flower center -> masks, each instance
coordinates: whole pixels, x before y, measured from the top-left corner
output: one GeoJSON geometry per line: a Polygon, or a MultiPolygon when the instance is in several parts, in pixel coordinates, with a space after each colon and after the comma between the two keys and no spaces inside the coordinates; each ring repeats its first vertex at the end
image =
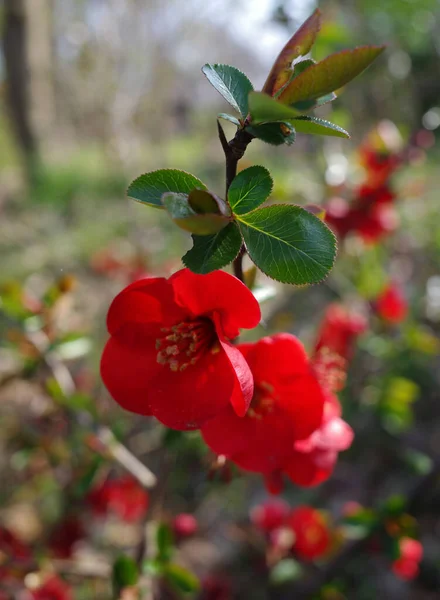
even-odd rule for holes
{"type": "Polygon", "coordinates": [[[254,394],[247,415],[252,418],[262,419],[266,415],[273,411],[276,400],[274,396],[274,390],[273,386],[265,382],[255,382],[254,394]]]}
{"type": "Polygon", "coordinates": [[[162,328],[161,331],[164,335],[156,340],[157,358],[157,362],[162,365],[168,365],[172,372],[184,371],[188,366],[193,365],[209,350],[214,354],[220,350],[213,323],[208,319],[201,318],[193,321],[185,321],[169,328],[162,328]]]}

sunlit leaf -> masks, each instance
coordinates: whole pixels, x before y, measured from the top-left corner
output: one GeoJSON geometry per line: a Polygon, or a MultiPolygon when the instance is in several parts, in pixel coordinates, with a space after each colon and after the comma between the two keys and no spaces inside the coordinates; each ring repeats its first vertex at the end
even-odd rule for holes
{"type": "Polygon", "coordinates": [[[290,119],[300,116],[300,112],[272,98],[266,94],[261,92],[251,92],[249,95],[249,111],[251,115],[251,126],[262,123],[290,121],[290,119]]]}
{"type": "Polygon", "coordinates": [[[273,185],[273,181],[268,170],[264,167],[256,165],[248,168],[237,174],[229,187],[228,196],[229,203],[233,212],[240,215],[245,214],[253,210],[262,204],[269,196],[272,190],[273,185]]]}
{"type": "Polygon", "coordinates": [[[300,133],[315,135],[321,135],[345,138],[351,138],[347,131],[332,123],[320,118],[303,116],[293,120],[292,123],[296,131],[300,133]]]}
{"type": "Polygon", "coordinates": [[[213,86],[225,99],[231,106],[245,118],[248,113],[248,94],[253,90],[253,86],[245,74],[238,69],[229,65],[219,64],[204,64],[202,71],[213,86]]]}
{"type": "Polygon", "coordinates": [[[321,220],[300,207],[291,205],[272,205],[241,216],[236,216],[250,257],[259,268],[270,277],[282,282],[300,285],[319,282],[325,277],[332,267],[336,253],[336,242],[334,236],[321,220]]]}
{"type": "Polygon", "coordinates": [[[128,196],[142,203],[158,208],[163,208],[161,201],[162,195],[167,192],[184,193],[188,194],[192,190],[196,188],[203,189],[207,187],[197,178],[189,173],[180,170],[172,169],[162,169],[142,175],[132,182],[129,187],[127,192],[128,196]]]}

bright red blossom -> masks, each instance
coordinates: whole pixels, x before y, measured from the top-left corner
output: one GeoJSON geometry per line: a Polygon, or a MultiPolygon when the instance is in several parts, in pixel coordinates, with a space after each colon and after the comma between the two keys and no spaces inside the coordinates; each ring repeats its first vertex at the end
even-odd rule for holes
{"type": "Polygon", "coordinates": [[[104,515],[111,511],[122,519],[129,522],[139,520],[146,514],[149,503],[149,495],[138,482],[128,475],[114,480],[107,480],[101,485],[90,492],[87,499],[93,510],[98,515],[104,515]]]}
{"type": "Polygon", "coordinates": [[[289,334],[280,334],[270,337],[266,337],[254,344],[243,344],[237,347],[246,359],[253,373],[255,389],[251,405],[245,417],[239,418],[229,406],[215,418],[210,420],[202,429],[204,440],[215,453],[225,456],[246,470],[263,473],[268,475],[282,468],[292,453],[295,440],[307,439],[321,423],[324,401],[324,393],[313,372],[304,348],[297,338],[289,334]]]}
{"type": "Polygon", "coordinates": [[[416,578],[419,572],[419,564],[423,555],[423,548],[421,543],[413,538],[404,537],[399,540],[400,557],[393,562],[392,569],[397,576],[404,580],[410,580],[416,578]]]}
{"type": "Polygon", "coordinates": [[[304,560],[313,560],[326,554],[330,548],[331,544],[331,533],[324,518],[319,511],[306,506],[301,506],[293,510],[286,523],[293,531],[295,535],[295,540],[292,548],[295,554],[304,560]]]}
{"type": "Polygon", "coordinates": [[[408,311],[408,304],[401,288],[396,283],[391,283],[385,288],[376,300],[375,304],[378,315],[386,321],[397,324],[401,322],[406,318],[408,311]]]}
{"type": "Polygon", "coordinates": [[[123,408],[139,414],[154,416],[170,428],[181,430],[196,429],[231,405],[238,416],[245,415],[253,394],[252,374],[241,352],[229,342],[239,335],[239,328],[253,328],[259,323],[261,314],[258,302],[245,285],[236,278],[220,270],[206,275],[197,275],[185,268],[169,278],[151,278],[138,281],[125,288],[113,301],[108,313],[107,324],[111,337],[106,346],[101,363],[101,372],[104,383],[114,398],[123,408]]]}

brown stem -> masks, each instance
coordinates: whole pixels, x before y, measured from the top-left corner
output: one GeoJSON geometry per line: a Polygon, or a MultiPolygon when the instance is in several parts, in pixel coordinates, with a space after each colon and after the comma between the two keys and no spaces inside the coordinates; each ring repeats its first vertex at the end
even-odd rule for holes
{"type": "MultiPolygon", "coordinates": [[[[233,139],[228,142],[223,129],[219,121],[217,120],[219,137],[226,159],[226,199],[231,184],[237,173],[237,168],[238,162],[243,156],[247,147],[254,137],[243,129],[238,129],[233,139]]],[[[243,267],[242,262],[246,251],[243,244],[239,253],[233,263],[234,275],[244,283],[243,267]]]]}

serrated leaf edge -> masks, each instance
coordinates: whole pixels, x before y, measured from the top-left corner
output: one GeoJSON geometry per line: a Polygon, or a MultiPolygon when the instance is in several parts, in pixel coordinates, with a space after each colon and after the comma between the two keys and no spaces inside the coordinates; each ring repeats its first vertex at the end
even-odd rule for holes
{"type": "MultiPolygon", "coordinates": [[[[132,200],[141,204],[150,206],[154,208],[162,209],[166,208],[162,205],[158,205],[137,199],[130,195],[130,188],[143,176],[166,171],[170,171],[183,173],[192,177],[196,179],[201,185],[203,190],[208,190],[207,186],[197,177],[191,173],[187,171],[180,169],[166,168],[158,169],[144,173],[140,175],[131,182],[126,191],[126,195],[132,200]]],[[[177,193],[188,193],[186,192],[174,192],[177,193]]]]}
{"type": "MultiPolygon", "coordinates": [[[[264,169],[267,173],[271,182],[271,185],[270,190],[267,196],[263,202],[266,202],[272,193],[274,185],[274,180],[270,172],[267,168],[262,165],[253,165],[244,169],[238,173],[237,174],[233,181],[243,173],[249,170],[250,169],[256,168],[260,168],[264,169]]],[[[259,206],[246,213],[242,213],[242,215],[245,215],[250,213],[261,208],[261,203],[259,206]]],[[[236,217],[236,213],[232,210],[232,206],[231,205],[231,210],[234,215],[236,217]]],[[[228,191],[228,204],[229,202],[229,189],[228,191]]]]}
{"type": "MultiPolygon", "coordinates": [[[[318,221],[327,228],[333,238],[335,251],[333,259],[330,267],[326,274],[319,280],[303,284],[287,283],[269,274],[256,263],[253,258],[252,255],[247,246],[240,228],[240,223],[241,221],[237,216],[238,226],[247,252],[252,261],[261,272],[271,279],[280,283],[290,285],[294,285],[297,287],[303,287],[320,284],[327,279],[335,264],[338,251],[338,241],[336,236],[326,223],[311,213],[309,213],[301,205],[287,204],[281,204],[272,204],[269,206],[294,206],[303,210],[318,221]]],[[[260,206],[244,216],[248,215],[262,209],[260,206]]],[[[247,225],[243,220],[243,225],[247,225]]]]}

